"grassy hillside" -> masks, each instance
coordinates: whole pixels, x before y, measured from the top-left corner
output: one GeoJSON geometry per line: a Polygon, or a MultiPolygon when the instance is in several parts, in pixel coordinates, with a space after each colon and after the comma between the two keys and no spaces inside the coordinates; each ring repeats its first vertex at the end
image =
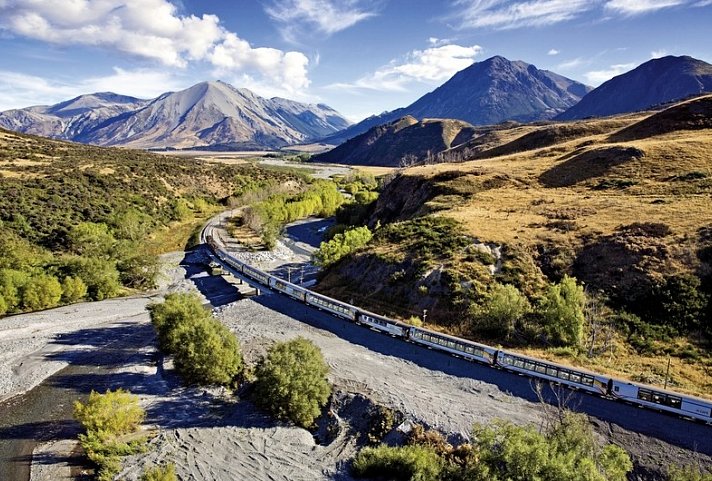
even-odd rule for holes
{"type": "Polygon", "coordinates": [[[710,296],[712,289],[712,133],[712,99],[709,95],[659,113],[562,124],[515,126],[483,134],[489,138],[487,148],[471,155],[483,160],[418,167],[404,171],[387,185],[373,208],[369,222],[375,237],[366,247],[328,268],[320,284],[321,291],[406,318],[424,315],[431,327],[644,381],[663,384],[668,354],[674,359],[669,387],[712,395],[710,296]],[[576,346],[555,341],[546,318],[551,287],[567,275],[576,277],[588,293],[582,339],[576,346]],[[531,307],[507,330],[482,320],[501,284],[515,286],[531,307]]]}
{"type": "Polygon", "coordinates": [[[0,130],[0,314],[40,309],[83,299],[102,299],[135,289],[150,289],[156,282],[157,265],[155,255],[168,250],[182,249],[197,227],[231,198],[265,185],[302,181],[292,174],[260,169],[251,165],[217,165],[191,159],[171,158],[139,151],[94,147],[57,141],[0,130]]]}

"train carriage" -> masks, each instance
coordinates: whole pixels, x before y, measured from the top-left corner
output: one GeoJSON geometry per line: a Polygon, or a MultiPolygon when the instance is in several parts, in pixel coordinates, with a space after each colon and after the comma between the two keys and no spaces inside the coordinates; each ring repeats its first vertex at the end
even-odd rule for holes
{"type": "Polygon", "coordinates": [[[358,323],[366,325],[376,330],[390,334],[399,337],[403,338],[407,337],[410,326],[403,324],[391,319],[368,312],[361,311],[358,315],[356,319],[358,323]]]}
{"type": "Polygon", "coordinates": [[[633,403],[642,406],[686,416],[712,424],[712,401],[705,400],[666,391],[655,387],[642,385],[620,380],[613,380],[610,395],[617,399],[633,403]]]}
{"type": "Polygon", "coordinates": [[[270,284],[271,287],[293,298],[301,301],[306,303],[306,298],[307,290],[296,285],[283,280],[276,277],[271,277],[270,284]]]}
{"type": "Polygon", "coordinates": [[[257,269],[246,264],[245,263],[242,272],[246,275],[259,282],[266,286],[269,286],[271,276],[265,272],[257,269]]]}
{"type": "Polygon", "coordinates": [[[490,365],[495,362],[497,350],[491,347],[465,340],[455,337],[415,327],[411,327],[409,333],[409,339],[413,342],[461,356],[465,358],[485,363],[490,365]]]}
{"type": "Polygon", "coordinates": [[[326,310],[340,317],[355,321],[357,312],[356,308],[350,305],[325,296],[319,295],[307,290],[306,299],[306,303],[320,309],[326,310]]]}
{"type": "Polygon", "coordinates": [[[551,381],[591,392],[600,395],[607,395],[610,379],[611,378],[586,371],[580,370],[565,366],[504,351],[499,351],[497,358],[497,364],[501,367],[508,370],[551,381]]]}

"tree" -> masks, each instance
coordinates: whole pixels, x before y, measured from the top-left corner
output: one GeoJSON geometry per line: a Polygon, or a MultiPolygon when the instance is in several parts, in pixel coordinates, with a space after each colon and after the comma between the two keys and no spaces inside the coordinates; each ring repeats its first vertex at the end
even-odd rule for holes
{"type": "Polygon", "coordinates": [[[86,405],[77,400],[74,405],[74,416],[88,432],[97,432],[103,437],[118,436],[136,431],[145,417],[145,410],[139,406],[139,397],[123,389],[119,389],[115,391],[107,390],[104,395],[92,390],[86,405]]]}
{"type": "Polygon", "coordinates": [[[163,303],[149,306],[152,321],[156,331],[161,349],[174,356],[174,362],[178,371],[188,382],[204,385],[229,385],[242,373],[243,363],[238,341],[234,334],[212,317],[208,311],[203,308],[198,297],[193,294],[173,293],[168,295],[163,303]]]}
{"type": "Polygon", "coordinates": [[[371,232],[368,227],[363,226],[337,234],[327,242],[322,242],[319,249],[314,255],[320,265],[326,266],[332,264],[357,249],[367,244],[373,237],[371,232]]]}
{"type": "Polygon", "coordinates": [[[287,419],[303,427],[310,427],[319,415],[322,407],[326,404],[331,392],[331,387],[326,378],[329,369],[320,350],[312,342],[300,337],[292,341],[277,343],[271,347],[256,369],[255,400],[257,404],[280,419],[287,419]]]}
{"type": "Polygon", "coordinates": [[[169,463],[163,466],[156,466],[148,469],[143,473],[141,477],[141,481],[176,481],[177,479],[175,470],[175,466],[173,463],[169,463]]]}
{"type": "Polygon", "coordinates": [[[10,269],[0,269],[0,296],[4,299],[6,307],[6,312],[13,312],[21,307],[21,291],[30,279],[30,275],[26,272],[10,269]]]}
{"type": "Polygon", "coordinates": [[[71,303],[76,302],[84,298],[87,293],[87,285],[78,277],[66,276],[62,282],[62,301],[66,303],[71,303]]]}
{"type": "Polygon", "coordinates": [[[6,301],[5,300],[1,295],[0,298],[0,315],[2,315],[6,314],[8,310],[8,306],[6,301]]]}
{"type": "Polygon", "coordinates": [[[542,302],[541,310],[544,326],[553,342],[563,345],[579,346],[583,340],[584,322],[584,307],[586,303],[586,297],[582,286],[578,285],[575,278],[565,275],[560,282],[549,287],[542,302]]]}
{"type": "Polygon", "coordinates": [[[514,286],[510,284],[493,283],[482,305],[475,308],[475,313],[476,329],[499,335],[503,335],[509,337],[514,330],[517,322],[521,320],[530,309],[530,305],[526,297],[514,286]]]}
{"type": "Polygon", "coordinates": [[[434,450],[427,447],[414,445],[399,447],[392,447],[383,445],[378,447],[368,447],[361,450],[354,459],[352,466],[352,470],[357,477],[364,477],[402,481],[434,481],[439,479],[443,470],[443,462],[434,450]]]}
{"type": "Polygon", "coordinates": [[[121,291],[121,286],[119,280],[119,273],[116,268],[116,262],[104,259],[80,257],[71,257],[64,260],[64,265],[62,270],[68,275],[79,278],[83,281],[87,288],[87,295],[92,300],[103,300],[117,295],[121,291]]]}
{"type": "Polygon", "coordinates": [[[37,310],[50,308],[56,306],[60,301],[62,294],[62,288],[58,280],[54,277],[41,274],[33,277],[25,284],[22,290],[22,303],[25,308],[31,310],[37,310]]]}
{"type": "Polygon", "coordinates": [[[83,256],[108,259],[112,257],[112,253],[116,240],[106,224],[100,223],[83,222],[72,228],[68,235],[69,247],[72,252],[83,256]]]}
{"type": "Polygon", "coordinates": [[[234,334],[226,327],[213,318],[208,319],[196,319],[185,325],[178,327],[175,337],[176,341],[174,349],[174,362],[179,373],[190,383],[195,383],[201,385],[228,385],[234,382],[238,375],[242,373],[243,363],[238,342],[234,334]]]}

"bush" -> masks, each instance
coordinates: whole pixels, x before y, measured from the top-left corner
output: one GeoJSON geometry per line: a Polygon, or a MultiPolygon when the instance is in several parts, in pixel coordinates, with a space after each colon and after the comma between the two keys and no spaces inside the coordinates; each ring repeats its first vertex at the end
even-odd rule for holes
{"type": "Polygon", "coordinates": [[[148,469],[143,473],[141,477],[141,481],[177,481],[177,478],[175,470],[175,465],[172,463],[168,463],[167,465],[154,467],[148,469]]]}
{"type": "Polygon", "coordinates": [[[58,280],[54,277],[41,274],[33,277],[25,284],[22,290],[22,299],[23,307],[30,310],[47,309],[58,305],[62,295],[62,288],[58,280]]]}
{"type": "Polygon", "coordinates": [[[583,338],[584,322],[584,308],[586,299],[583,287],[577,284],[576,279],[566,275],[559,283],[550,286],[547,291],[540,307],[540,313],[544,322],[544,326],[553,342],[560,345],[580,346],[583,338]]]}
{"type": "Polygon", "coordinates": [[[368,243],[372,238],[372,234],[368,227],[365,226],[345,231],[344,233],[336,234],[332,239],[327,242],[322,242],[319,248],[314,255],[320,265],[325,266],[332,264],[354,251],[368,243]]]}
{"type": "Polygon", "coordinates": [[[87,296],[92,300],[103,300],[117,295],[121,290],[121,285],[119,281],[119,273],[116,267],[115,261],[95,258],[74,257],[63,260],[63,266],[59,268],[67,275],[80,278],[87,287],[87,296]]]}
{"type": "Polygon", "coordinates": [[[139,406],[138,397],[121,389],[114,391],[107,390],[105,394],[101,394],[91,391],[87,404],[76,401],[74,405],[74,417],[85,429],[87,433],[79,435],[80,442],[90,460],[98,466],[98,472],[97,479],[101,481],[113,480],[115,475],[120,471],[120,457],[140,452],[144,444],[143,439],[126,442],[121,441],[119,437],[135,432],[145,417],[145,410],[139,406]]]}
{"type": "Polygon", "coordinates": [[[491,335],[509,337],[514,330],[516,325],[530,310],[530,305],[526,297],[513,285],[494,283],[491,287],[482,304],[474,308],[475,330],[491,335]]]}
{"type": "Polygon", "coordinates": [[[107,224],[100,223],[84,222],[74,227],[69,233],[68,238],[68,242],[70,251],[76,254],[89,257],[104,258],[111,258],[116,241],[107,224]]]}
{"type": "Polygon", "coordinates": [[[10,269],[0,269],[0,295],[4,300],[6,307],[6,312],[13,312],[19,309],[22,301],[21,292],[25,285],[30,281],[30,274],[21,271],[10,269]]]}
{"type": "Polygon", "coordinates": [[[139,406],[138,397],[125,390],[119,389],[115,391],[107,390],[105,394],[100,394],[95,391],[91,391],[87,404],[76,401],[74,405],[74,416],[88,432],[95,432],[107,437],[122,435],[136,431],[145,416],[145,411],[139,406]]]}
{"type": "Polygon", "coordinates": [[[356,456],[352,465],[353,474],[358,477],[370,477],[401,481],[434,481],[439,479],[443,468],[443,464],[439,456],[430,448],[415,445],[400,447],[391,447],[383,445],[378,447],[368,447],[361,450],[356,456]]]}
{"type": "Polygon", "coordinates": [[[71,303],[76,302],[84,298],[87,293],[87,287],[80,277],[66,276],[62,282],[62,302],[67,303],[71,303]]]}
{"type": "Polygon", "coordinates": [[[318,347],[304,338],[298,338],[292,341],[277,343],[270,348],[267,354],[260,362],[256,369],[255,402],[262,408],[280,419],[287,419],[302,427],[310,427],[319,415],[322,407],[326,404],[331,392],[331,387],[326,378],[329,369],[318,347]]]}
{"type": "Polygon", "coordinates": [[[668,470],[667,481],[712,481],[712,473],[705,471],[704,472],[700,466],[685,466],[683,467],[673,466],[668,470]]]}
{"type": "Polygon", "coordinates": [[[243,364],[238,341],[234,334],[212,317],[208,311],[202,306],[199,298],[195,294],[173,293],[168,295],[163,303],[150,305],[149,310],[161,349],[174,356],[175,365],[178,371],[188,382],[204,385],[218,384],[227,385],[233,382],[242,372],[243,364]]]}

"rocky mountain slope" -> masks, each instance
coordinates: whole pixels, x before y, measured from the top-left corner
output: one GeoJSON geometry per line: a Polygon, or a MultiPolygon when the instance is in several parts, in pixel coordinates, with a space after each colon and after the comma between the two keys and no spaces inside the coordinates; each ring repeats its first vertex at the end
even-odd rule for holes
{"type": "Polygon", "coordinates": [[[712,65],[700,60],[687,56],[668,56],[649,61],[628,72],[613,78],[589,93],[577,104],[558,116],[557,119],[567,120],[606,116],[620,113],[640,111],[662,104],[707,92],[712,92],[712,65]]]}
{"type": "Polygon", "coordinates": [[[371,128],[410,115],[418,119],[431,118],[450,118],[464,121],[476,125],[496,124],[508,120],[526,122],[551,118],[571,107],[590,91],[590,87],[551,72],[538,69],[534,66],[521,61],[511,61],[498,55],[471,66],[457,73],[443,85],[425,95],[409,106],[366,119],[337,134],[323,140],[327,143],[338,144],[367,131],[371,128]]]}
{"type": "Polygon", "coordinates": [[[418,163],[429,158],[435,158],[446,150],[469,141],[476,133],[475,127],[465,122],[447,119],[426,119],[419,121],[410,115],[391,123],[374,127],[367,132],[351,139],[330,151],[313,157],[316,162],[338,163],[352,165],[395,166],[418,163]]]}
{"type": "Polygon", "coordinates": [[[33,107],[0,113],[0,126],[13,130],[97,145],[142,148],[185,148],[200,147],[246,149],[276,148],[325,136],[349,126],[349,122],[334,110],[324,105],[310,105],[279,98],[265,99],[246,89],[238,89],[220,81],[200,83],[182,91],[166,93],[153,100],[145,101],[108,93],[87,95],[51,107],[33,107]]]}

